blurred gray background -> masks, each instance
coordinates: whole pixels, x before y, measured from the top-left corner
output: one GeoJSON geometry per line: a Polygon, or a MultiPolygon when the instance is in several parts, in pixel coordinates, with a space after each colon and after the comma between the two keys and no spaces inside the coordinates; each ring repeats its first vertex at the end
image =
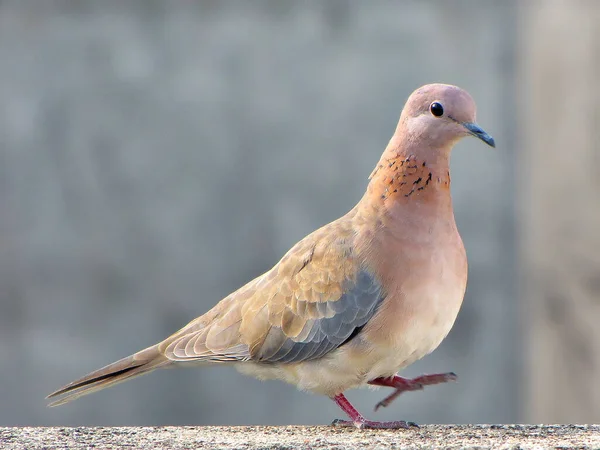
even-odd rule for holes
{"type": "MultiPolygon", "coordinates": [[[[405,395],[384,411],[372,412],[373,407],[388,391],[351,391],[348,398],[369,418],[462,423],[518,422],[543,417],[525,408],[528,355],[519,274],[518,230],[529,223],[521,218],[520,112],[529,106],[521,99],[530,92],[522,87],[519,2],[507,1],[290,2],[4,0],[0,4],[0,243],[0,425],[326,424],[342,414],[331,400],[299,392],[282,382],[258,382],[227,366],[158,372],[56,409],[46,408],[45,395],[74,378],[159,341],[274,264],[299,238],[348,211],[362,195],[369,175],[393,131],[407,95],[422,84],[441,81],[466,87],[478,103],[478,122],[497,139],[496,151],[472,139],[459,143],[452,160],[453,191],[457,221],[468,251],[470,270],[467,296],[455,327],[437,351],[404,371],[403,376],[455,370],[460,382],[405,395]]],[[[540,14],[533,6],[526,13],[540,14]]]]}

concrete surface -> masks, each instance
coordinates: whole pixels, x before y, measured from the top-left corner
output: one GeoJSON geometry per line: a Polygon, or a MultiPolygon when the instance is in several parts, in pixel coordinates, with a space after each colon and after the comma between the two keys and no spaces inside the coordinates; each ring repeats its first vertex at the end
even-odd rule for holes
{"type": "Polygon", "coordinates": [[[394,431],[343,429],[328,427],[302,427],[298,426],[278,427],[86,427],[63,428],[59,427],[46,428],[42,427],[0,428],[0,445],[3,450],[29,449],[82,449],[87,448],[102,449],[125,448],[184,449],[190,448],[278,449],[300,448],[357,449],[365,448],[374,449],[392,448],[397,449],[428,448],[492,448],[496,449],[511,448],[525,449],[554,448],[600,448],[600,425],[560,425],[548,426],[526,425],[429,425],[416,429],[394,431]]]}

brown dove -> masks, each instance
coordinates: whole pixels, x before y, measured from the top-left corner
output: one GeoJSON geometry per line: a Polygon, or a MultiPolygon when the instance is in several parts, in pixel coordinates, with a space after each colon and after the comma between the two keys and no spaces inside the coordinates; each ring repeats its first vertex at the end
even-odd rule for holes
{"type": "Polygon", "coordinates": [[[206,364],[232,364],[241,372],[262,379],[279,379],[311,392],[329,396],[351,420],[336,420],[333,424],[363,428],[403,428],[412,424],[404,421],[378,422],[365,419],[343,395],[347,389],[368,385],[392,387],[396,390],[376,406],[387,406],[398,394],[455,379],[454,373],[424,375],[412,380],[397,376],[397,372],[436,349],[453,325],[463,300],[467,281],[467,258],[455,221],[450,190],[449,158],[453,146],[464,136],[475,136],[494,148],[494,139],[475,123],[476,107],[472,97],[465,91],[452,85],[433,84],[420,87],[410,95],[402,112],[395,132],[372,173],[364,196],[347,214],[315,231],[293,246],[274,267],[223,299],[210,310],[161,342],[91,373],[55,391],[48,398],[60,397],[49,406],[61,405],[82,396],[160,368],[206,364]]]}

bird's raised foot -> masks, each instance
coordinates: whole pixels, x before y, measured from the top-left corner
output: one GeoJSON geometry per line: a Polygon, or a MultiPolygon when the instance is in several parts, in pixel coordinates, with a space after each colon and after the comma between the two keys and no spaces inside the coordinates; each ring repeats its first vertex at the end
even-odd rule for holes
{"type": "Polygon", "coordinates": [[[359,429],[407,429],[412,427],[419,428],[418,424],[413,422],[399,421],[391,421],[383,422],[367,420],[359,420],[355,421],[347,420],[337,419],[332,422],[331,426],[342,427],[355,427],[359,429]]]}
{"type": "Polygon", "coordinates": [[[394,387],[395,391],[381,401],[376,404],[375,411],[381,407],[386,407],[390,404],[400,395],[404,392],[409,391],[422,390],[426,386],[438,384],[457,380],[457,375],[453,372],[446,373],[426,375],[422,375],[413,379],[408,379],[397,376],[386,378],[378,378],[368,383],[380,386],[394,387]]]}

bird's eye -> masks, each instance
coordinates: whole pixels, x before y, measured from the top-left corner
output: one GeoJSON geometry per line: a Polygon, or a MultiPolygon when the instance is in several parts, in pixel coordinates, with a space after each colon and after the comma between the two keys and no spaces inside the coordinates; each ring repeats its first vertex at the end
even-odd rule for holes
{"type": "Polygon", "coordinates": [[[444,112],[443,107],[439,102],[432,102],[430,106],[430,110],[433,115],[437,117],[441,117],[442,116],[444,112]]]}

